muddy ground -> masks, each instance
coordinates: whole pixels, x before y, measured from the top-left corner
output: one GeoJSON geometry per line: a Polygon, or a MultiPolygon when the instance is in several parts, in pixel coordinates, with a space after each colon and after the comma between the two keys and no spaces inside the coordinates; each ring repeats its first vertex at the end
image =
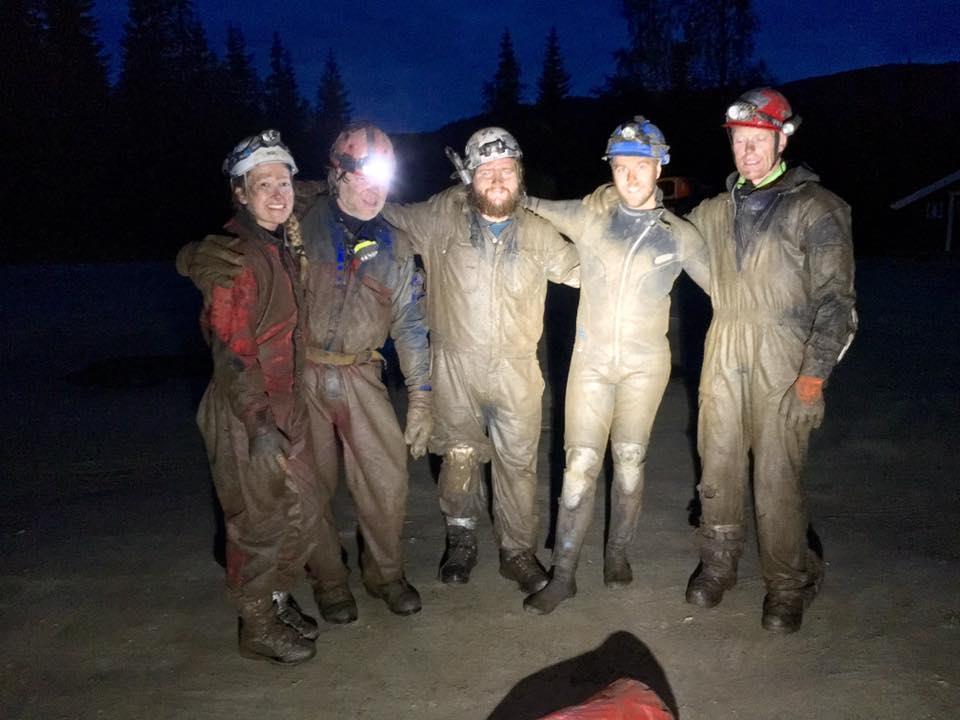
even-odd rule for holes
{"type": "MultiPolygon", "coordinates": [[[[205,381],[193,290],[165,264],[0,267],[3,501],[0,505],[0,718],[217,718],[526,719],[582,700],[617,677],[632,676],[654,687],[682,720],[792,718],[949,720],[960,716],[960,465],[957,447],[960,428],[960,263],[939,260],[869,259],[858,264],[862,332],[828,388],[828,419],[814,440],[807,474],[811,514],[828,562],[825,587],[794,636],[777,636],[760,629],[763,589],[753,547],[748,545],[740,582],[714,610],[685,605],[682,591],[696,560],[688,509],[694,486],[686,387],[680,378],[670,382],[649,452],[644,513],[632,553],[636,581],[628,590],[610,591],[602,586],[602,502],[582,557],[579,595],[545,618],[523,613],[519,590],[499,576],[489,522],[481,528],[481,562],[466,587],[446,587],[435,579],[443,532],[427,460],[413,462],[407,529],[408,576],[424,597],[423,613],[402,619],[363,593],[358,571],[351,575],[361,620],[347,627],[322,625],[316,660],[292,669],[243,660],[236,652],[234,615],[223,597],[215,505],[193,414],[205,381]]],[[[541,535],[546,539],[550,514],[550,424],[542,441],[541,535]]],[[[354,527],[348,497],[337,500],[342,538],[356,569],[354,527]]],[[[311,598],[306,585],[297,593],[305,606],[311,598]]]]}

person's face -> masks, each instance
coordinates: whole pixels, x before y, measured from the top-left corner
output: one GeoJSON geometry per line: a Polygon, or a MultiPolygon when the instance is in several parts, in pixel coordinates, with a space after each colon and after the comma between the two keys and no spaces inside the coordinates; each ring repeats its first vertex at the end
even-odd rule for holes
{"type": "Polygon", "coordinates": [[[779,157],[787,143],[787,136],[782,133],[768,129],[740,126],[733,126],[731,130],[731,144],[736,168],[741,176],[753,183],[759,182],[770,173],[779,161],[779,157]],[[777,138],[779,134],[779,147],[777,147],[777,138]]]}
{"type": "Polygon", "coordinates": [[[360,173],[346,173],[337,181],[337,203],[341,210],[353,217],[364,221],[374,219],[381,211],[386,201],[390,185],[389,181],[384,183],[378,182],[360,173]]]}
{"type": "Polygon", "coordinates": [[[656,184],[661,172],[661,164],[657,159],[646,157],[624,156],[615,156],[610,160],[613,180],[621,200],[627,207],[634,209],[653,209],[656,205],[656,184]]]}
{"type": "Polygon", "coordinates": [[[472,191],[477,208],[484,217],[490,220],[504,220],[514,211],[519,199],[519,189],[520,181],[518,165],[515,158],[501,158],[480,165],[473,173],[472,184],[472,191]]]}
{"type": "Polygon", "coordinates": [[[293,209],[293,189],[290,169],[285,163],[275,162],[258,165],[247,173],[243,187],[236,189],[237,200],[250,211],[258,225],[271,232],[288,219],[293,209]]]}

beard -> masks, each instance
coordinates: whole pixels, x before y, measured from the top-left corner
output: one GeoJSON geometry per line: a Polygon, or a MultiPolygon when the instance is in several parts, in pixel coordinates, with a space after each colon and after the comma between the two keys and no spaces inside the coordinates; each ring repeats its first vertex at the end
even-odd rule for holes
{"type": "Polygon", "coordinates": [[[468,200],[471,206],[475,209],[482,215],[490,217],[506,217],[512,215],[519,205],[525,190],[521,182],[517,192],[511,193],[506,198],[501,201],[497,202],[492,201],[484,195],[478,194],[473,186],[471,185],[468,192],[468,200]]]}

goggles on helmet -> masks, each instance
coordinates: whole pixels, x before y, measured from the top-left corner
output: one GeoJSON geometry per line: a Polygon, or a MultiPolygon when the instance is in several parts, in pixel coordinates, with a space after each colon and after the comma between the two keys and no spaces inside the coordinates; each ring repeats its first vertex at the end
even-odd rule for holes
{"type": "Polygon", "coordinates": [[[287,147],[282,143],[280,132],[274,129],[267,129],[240,142],[231,152],[224,161],[222,168],[224,174],[231,177],[241,177],[254,167],[258,165],[270,162],[279,162],[289,165],[292,174],[296,174],[298,169],[294,160],[287,147]]]}
{"type": "Polygon", "coordinates": [[[477,152],[480,157],[485,158],[492,156],[505,156],[509,153],[514,153],[519,152],[519,148],[510,145],[502,138],[497,139],[483,144],[478,147],[477,152]]]}

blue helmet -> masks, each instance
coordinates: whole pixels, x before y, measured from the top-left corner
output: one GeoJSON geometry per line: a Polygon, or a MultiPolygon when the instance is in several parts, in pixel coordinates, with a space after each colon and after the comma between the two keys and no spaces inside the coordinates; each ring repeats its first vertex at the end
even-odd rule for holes
{"type": "Polygon", "coordinates": [[[657,126],[640,115],[634,117],[633,121],[622,124],[615,129],[607,141],[606,150],[602,159],[606,161],[616,156],[627,156],[650,157],[656,159],[663,165],[669,164],[669,147],[663,134],[657,126]]]}

